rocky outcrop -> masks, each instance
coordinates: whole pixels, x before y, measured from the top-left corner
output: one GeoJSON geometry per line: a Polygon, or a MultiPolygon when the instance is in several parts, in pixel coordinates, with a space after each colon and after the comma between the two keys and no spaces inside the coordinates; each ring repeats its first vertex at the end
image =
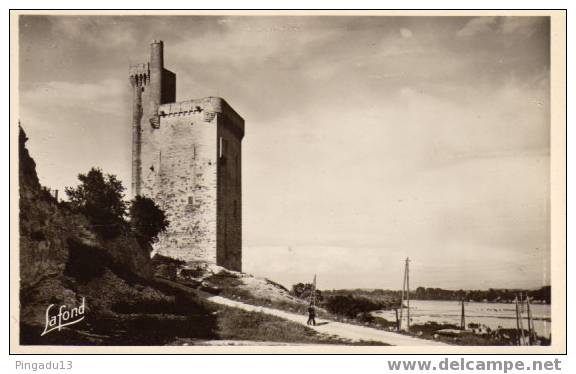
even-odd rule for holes
{"type": "Polygon", "coordinates": [[[233,271],[209,262],[201,261],[191,261],[185,262],[158,255],[152,259],[156,277],[170,280],[186,286],[216,295],[227,297],[256,305],[270,306],[291,311],[300,310],[304,311],[308,308],[307,301],[292,296],[286,288],[268,279],[256,277],[247,273],[233,271]]]}
{"type": "Polygon", "coordinates": [[[90,240],[91,235],[86,228],[87,222],[83,217],[75,215],[60,208],[55,200],[46,189],[41,187],[35,169],[35,162],[30,156],[25,146],[27,139],[24,131],[20,128],[19,141],[19,175],[20,197],[19,203],[20,275],[21,290],[25,290],[38,284],[48,278],[62,275],[68,262],[69,252],[66,241],[69,236],[76,236],[81,240],[90,240]]]}

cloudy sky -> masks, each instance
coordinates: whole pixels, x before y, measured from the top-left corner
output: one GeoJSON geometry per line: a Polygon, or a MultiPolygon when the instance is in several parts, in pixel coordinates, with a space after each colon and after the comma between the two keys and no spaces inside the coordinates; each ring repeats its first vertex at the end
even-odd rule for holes
{"type": "Polygon", "coordinates": [[[96,165],[130,185],[130,90],[127,73],[129,63],[146,62],[150,40],[161,39],[165,42],[165,66],[177,74],[177,100],[221,95],[246,119],[246,134],[243,144],[243,200],[244,270],[288,285],[309,280],[317,272],[320,288],[401,288],[404,257],[411,257],[411,285],[448,288],[488,288],[537,287],[549,283],[549,111],[549,19],[526,17],[119,17],[50,17],[26,16],[20,22],[20,115],[42,184],[58,189],[77,184],[76,175],[96,165]]]}

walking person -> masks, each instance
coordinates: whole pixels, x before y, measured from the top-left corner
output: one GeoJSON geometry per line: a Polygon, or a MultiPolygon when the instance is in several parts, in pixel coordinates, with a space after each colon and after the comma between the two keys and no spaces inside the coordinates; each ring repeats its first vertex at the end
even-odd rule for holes
{"type": "Polygon", "coordinates": [[[313,305],[311,304],[308,309],[309,318],[307,322],[307,325],[310,325],[315,326],[315,309],[313,305]]]}

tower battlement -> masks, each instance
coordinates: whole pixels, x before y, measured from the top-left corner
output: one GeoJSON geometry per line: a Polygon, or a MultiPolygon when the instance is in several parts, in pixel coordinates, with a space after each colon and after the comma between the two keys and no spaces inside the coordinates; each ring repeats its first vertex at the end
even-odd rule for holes
{"type": "Polygon", "coordinates": [[[241,229],[241,142],[244,136],[244,120],[224,99],[215,97],[177,101],[175,93],[176,75],[164,68],[163,41],[153,41],[150,48],[150,62],[129,66],[129,76],[133,91],[132,142],[132,194],[150,197],[165,211],[170,224],[166,232],[161,234],[155,248],[159,254],[188,261],[200,260],[215,263],[233,270],[241,270],[242,237],[241,229]]]}
{"type": "Polygon", "coordinates": [[[205,118],[213,117],[217,113],[227,117],[228,121],[224,124],[228,126],[242,139],[244,135],[244,120],[223,98],[217,97],[205,97],[207,98],[195,99],[159,105],[158,111],[159,117],[173,117],[203,113],[205,118]]]}
{"type": "Polygon", "coordinates": [[[149,63],[141,63],[139,64],[134,64],[129,66],[129,74],[130,80],[132,85],[144,85],[149,82],[150,78],[150,70],[149,63]]]}

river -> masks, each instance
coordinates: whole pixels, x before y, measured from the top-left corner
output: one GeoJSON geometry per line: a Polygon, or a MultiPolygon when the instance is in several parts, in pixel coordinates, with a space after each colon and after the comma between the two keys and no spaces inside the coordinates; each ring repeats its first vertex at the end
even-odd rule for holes
{"type": "MultiPolygon", "coordinates": [[[[466,325],[473,323],[482,324],[494,329],[499,327],[508,328],[516,328],[516,319],[515,304],[499,303],[465,302],[465,319],[466,325]]],[[[427,322],[448,323],[460,326],[461,312],[461,303],[457,301],[412,300],[411,299],[410,304],[411,324],[423,324],[427,322]]],[[[539,336],[550,338],[551,332],[551,310],[550,305],[538,304],[532,304],[531,308],[535,331],[539,336]]],[[[373,313],[374,316],[384,318],[389,321],[395,321],[395,312],[393,311],[378,311],[373,313]]],[[[527,316],[524,312],[523,326],[527,330],[527,316]]]]}

